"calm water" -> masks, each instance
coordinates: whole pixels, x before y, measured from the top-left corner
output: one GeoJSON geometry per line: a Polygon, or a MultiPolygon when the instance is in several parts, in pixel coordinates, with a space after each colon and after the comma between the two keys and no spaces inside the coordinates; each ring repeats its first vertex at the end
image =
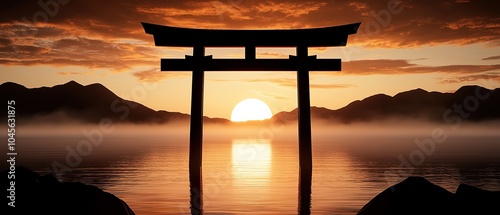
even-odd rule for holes
{"type": "MultiPolygon", "coordinates": [[[[311,205],[311,214],[354,214],[375,195],[411,174],[425,176],[428,180],[454,192],[459,183],[466,183],[492,190],[500,190],[500,135],[480,136],[458,136],[450,137],[442,143],[437,144],[433,153],[428,155],[417,152],[419,148],[413,143],[419,136],[395,136],[344,137],[313,136],[313,167],[311,205]],[[410,162],[414,161],[411,166],[401,164],[404,161],[410,162]]],[[[70,173],[59,175],[60,179],[66,181],[79,181],[95,185],[122,198],[138,214],[189,214],[188,140],[185,135],[105,135],[101,144],[92,148],[89,155],[81,156],[82,160],[70,173]]],[[[297,143],[294,138],[258,139],[235,138],[206,138],[203,154],[203,198],[205,214],[297,214],[298,202],[298,152],[297,143]]],[[[18,163],[44,173],[50,172],[50,165],[55,161],[66,164],[67,146],[76,149],[78,143],[86,138],[81,135],[52,136],[18,135],[18,163]]],[[[2,170],[6,167],[2,162],[2,170]]]]}

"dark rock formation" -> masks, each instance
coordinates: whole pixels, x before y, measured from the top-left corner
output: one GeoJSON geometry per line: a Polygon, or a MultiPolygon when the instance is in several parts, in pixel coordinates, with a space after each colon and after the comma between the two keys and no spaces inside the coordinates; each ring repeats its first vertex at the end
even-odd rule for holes
{"type": "Polygon", "coordinates": [[[420,215],[424,214],[431,215],[436,214],[434,215],[450,214],[449,210],[453,201],[453,194],[445,189],[433,184],[422,177],[409,177],[403,181],[385,190],[370,201],[358,212],[358,215],[394,215],[398,214],[405,215],[420,215]]]}
{"type": "Polygon", "coordinates": [[[455,195],[457,207],[462,214],[500,214],[500,191],[493,192],[474,187],[469,185],[464,184],[460,184],[457,190],[455,195]]]}
{"type": "MultiPolygon", "coordinates": [[[[135,213],[130,209],[126,203],[117,197],[94,186],[76,182],[59,182],[53,175],[47,175],[41,176],[25,167],[17,166],[15,172],[15,208],[8,205],[11,199],[5,198],[2,211],[8,212],[3,214],[40,214],[65,215],[69,214],[76,215],[134,215],[135,213]]],[[[2,190],[8,190],[10,181],[7,177],[8,170],[1,172],[2,190]]]]}
{"type": "Polygon", "coordinates": [[[423,214],[430,215],[435,215],[454,214],[465,215],[500,214],[500,192],[493,192],[480,189],[469,185],[461,184],[458,188],[455,195],[445,189],[434,184],[421,177],[409,177],[403,181],[383,191],[366,204],[357,214],[360,215],[419,215],[423,214]]]}

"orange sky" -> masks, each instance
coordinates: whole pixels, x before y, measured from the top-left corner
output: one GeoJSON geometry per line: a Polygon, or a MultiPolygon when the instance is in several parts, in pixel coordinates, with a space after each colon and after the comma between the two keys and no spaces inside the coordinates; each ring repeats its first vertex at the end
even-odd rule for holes
{"type": "MultiPolygon", "coordinates": [[[[154,109],[188,113],[190,104],[191,72],[160,72],[159,65],[160,58],[182,58],[187,54],[191,54],[191,49],[154,47],[152,35],[145,34],[140,21],[181,27],[239,29],[300,28],[319,27],[362,22],[357,35],[350,35],[346,48],[333,48],[311,49],[309,54],[316,54],[321,58],[342,58],[343,66],[342,72],[312,72],[311,77],[311,105],[337,109],[354,100],[378,93],[394,94],[401,91],[420,88],[432,91],[452,91],[463,85],[475,84],[490,88],[498,88],[500,81],[500,17],[496,2],[487,0],[441,0],[399,1],[395,0],[343,1],[278,1],[232,0],[210,1],[121,1],[43,0],[30,2],[6,1],[0,9],[0,82],[12,81],[31,87],[50,86],[75,80],[83,84],[101,83],[120,96],[142,103],[154,109]]],[[[273,113],[284,110],[290,110],[297,107],[295,72],[207,72],[205,90],[205,116],[229,118],[233,107],[244,98],[258,98],[269,104],[273,113]]],[[[295,49],[258,49],[258,58],[282,58],[295,53],[295,49]]],[[[220,58],[243,57],[243,49],[207,49],[207,53],[220,58]]]]}

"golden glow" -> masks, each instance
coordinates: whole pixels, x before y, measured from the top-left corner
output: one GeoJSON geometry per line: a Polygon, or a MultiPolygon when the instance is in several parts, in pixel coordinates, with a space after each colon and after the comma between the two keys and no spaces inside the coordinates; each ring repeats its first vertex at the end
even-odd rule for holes
{"type": "Polygon", "coordinates": [[[242,122],[252,120],[263,120],[268,119],[272,117],[272,113],[270,109],[267,104],[260,100],[250,98],[252,99],[246,99],[238,103],[234,108],[232,112],[231,119],[231,121],[236,122],[242,122]]]}
{"type": "Polygon", "coordinates": [[[237,139],[232,141],[232,171],[234,180],[243,184],[252,185],[260,185],[269,181],[272,161],[272,150],[269,140],[243,139],[237,139]]]}

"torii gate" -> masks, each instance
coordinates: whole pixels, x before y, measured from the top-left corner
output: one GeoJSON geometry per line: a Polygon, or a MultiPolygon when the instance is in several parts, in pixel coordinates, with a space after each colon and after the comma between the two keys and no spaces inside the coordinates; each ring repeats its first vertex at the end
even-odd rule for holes
{"type": "Polygon", "coordinates": [[[320,28],[284,30],[222,30],[182,28],[152,24],[142,22],[146,33],[154,35],[155,46],[186,47],[193,47],[193,56],[188,56],[184,59],[161,59],[161,71],[192,71],[192,87],[190,133],[190,147],[189,158],[190,180],[192,175],[201,177],[202,157],[203,113],[204,71],[297,71],[298,105],[299,158],[300,174],[309,176],[309,191],[310,189],[310,176],[312,172],[312,155],[309,82],[309,71],[341,71],[341,59],[318,59],[314,56],[308,56],[308,47],[322,47],[343,46],[347,44],[348,35],[356,33],[361,23],[357,23],[345,25],[320,28]],[[205,47],[245,47],[245,59],[214,59],[210,56],[205,56],[205,47]],[[296,56],[289,56],[289,59],[256,59],[256,47],[296,47],[296,56]]]}

